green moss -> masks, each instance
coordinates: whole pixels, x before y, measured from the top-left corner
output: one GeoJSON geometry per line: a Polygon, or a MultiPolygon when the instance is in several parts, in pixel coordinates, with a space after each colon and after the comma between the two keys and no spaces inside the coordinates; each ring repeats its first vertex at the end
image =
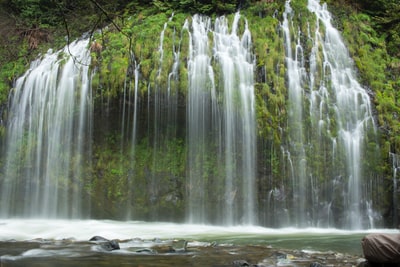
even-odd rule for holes
{"type": "Polygon", "coordinates": [[[7,102],[8,95],[12,87],[15,80],[24,73],[29,66],[30,57],[26,57],[27,52],[27,48],[21,45],[19,53],[20,57],[19,56],[17,60],[8,62],[1,66],[0,71],[0,106],[6,104],[7,102]]]}
{"type": "MultiPolygon", "coordinates": [[[[176,212],[181,216],[184,211],[184,180],[187,173],[187,148],[184,138],[160,133],[153,133],[151,113],[139,118],[142,133],[133,146],[130,133],[123,137],[118,126],[109,127],[118,132],[105,136],[96,132],[96,141],[93,148],[93,165],[86,170],[91,178],[84,181],[85,188],[92,197],[92,206],[98,216],[123,216],[116,207],[129,207],[142,218],[149,218],[156,213],[176,212]],[[153,139],[156,134],[161,134],[158,145],[153,139]],[[129,151],[134,147],[134,155],[129,151]]],[[[178,77],[171,82],[171,90],[184,100],[188,89],[188,78],[187,61],[189,57],[189,32],[182,29],[185,19],[190,18],[187,14],[179,13],[173,16],[165,3],[168,12],[156,14],[154,10],[145,10],[137,5],[141,13],[128,13],[115,20],[121,31],[111,25],[93,36],[102,46],[102,51],[92,52],[92,67],[96,72],[92,80],[93,94],[96,103],[108,99],[110,109],[118,109],[122,99],[126,80],[133,78],[127,74],[131,52],[140,66],[139,97],[140,114],[153,111],[153,106],[143,108],[148,103],[153,104],[152,94],[156,88],[160,94],[166,93],[170,73],[175,60],[174,53],[180,49],[178,77]],[[160,34],[167,22],[164,34],[163,58],[159,50],[160,34]]],[[[258,160],[263,173],[258,179],[258,184],[269,190],[271,185],[279,187],[289,175],[281,148],[288,145],[288,108],[286,81],[285,50],[280,26],[285,0],[273,1],[256,1],[247,9],[241,11],[242,16],[237,33],[244,33],[244,17],[248,22],[253,42],[253,51],[256,57],[255,84],[257,135],[259,145],[258,160]],[[267,185],[267,175],[272,181],[267,185]]],[[[346,15],[334,20],[342,30],[357,69],[361,82],[373,92],[373,99],[377,113],[377,120],[382,133],[380,142],[382,159],[386,159],[389,152],[400,151],[400,70],[400,59],[388,56],[385,38],[375,31],[370,15],[341,10],[346,15]]],[[[337,122],[331,120],[330,124],[322,125],[320,133],[312,132],[308,137],[307,159],[314,159],[309,165],[316,179],[321,182],[335,171],[325,167],[324,161],[332,161],[339,170],[344,168],[342,161],[344,150],[334,152],[338,154],[333,156],[330,138],[337,138],[337,122]]],[[[314,41],[305,34],[298,35],[297,28],[303,33],[315,31],[315,17],[306,10],[306,0],[290,2],[294,10],[292,40],[299,38],[308,59],[314,41]]],[[[25,48],[17,61],[10,62],[2,66],[0,86],[0,103],[5,103],[13,80],[25,70],[29,61],[24,56],[27,52],[25,48]]],[[[204,181],[208,186],[222,188],[222,171],[214,152],[197,160],[204,165],[204,181]]],[[[373,158],[375,142],[369,132],[367,146],[367,159],[373,158]]],[[[109,123],[122,121],[119,116],[95,118],[109,123]]],[[[320,47],[317,56],[317,69],[322,70],[322,52],[320,47]]],[[[390,169],[386,164],[376,164],[377,172],[390,169]]],[[[307,127],[319,123],[307,118],[303,123],[307,127]]],[[[219,70],[215,69],[216,83],[220,82],[221,76],[219,70]]],[[[332,109],[325,107],[324,113],[333,118],[332,109]]],[[[179,122],[180,131],[184,132],[184,122],[179,122]]],[[[315,76],[315,83],[320,84],[321,76],[315,76]]],[[[101,105],[96,105],[95,113],[100,113],[101,105]]],[[[4,135],[4,127],[0,126],[0,136],[4,135]]],[[[307,111],[309,103],[305,98],[304,106],[307,111]]],[[[308,94],[314,89],[305,87],[308,94]]],[[[233,14],[226,16],[232,22],[233,14]]],[[[362,162],[366,166],[372,162],[362,162]]],[[[179,119],[184,120],[184,113],[179,119]]]]}
{"type": "Polygon", "coordinates": [[[384,36],[379,36],[373,27],[370,16],[364,14],[354,14],[343,20],[344,36],[349,44],[349,48],[360,74],[363,83],[367,85],[374,93],[374,101],[378,115],[379,126],[384,130],[384,136],[390,140],[391,146],[394,151],[400,150],[400,144],[397,137],[400,133],[398,116],[400,105],[394,101],[400,96],[398,92],[398,84],[399,76],[392,72],[391,67],[391,62],[396,59],[388,55],[385,43],[384,36]]]}

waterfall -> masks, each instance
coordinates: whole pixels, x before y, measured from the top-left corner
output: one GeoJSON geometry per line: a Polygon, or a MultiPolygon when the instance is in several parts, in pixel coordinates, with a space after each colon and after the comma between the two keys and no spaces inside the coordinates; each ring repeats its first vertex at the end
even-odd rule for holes
{"type": "MultiPolygon", "coordinates": [[[[134,55],[131,51],[127,77],[125,81],[123,95],[123,110],[121,126],[122,126],[121,135],[121,149],[120,147],[121,154],[124,150],[125,145],[124,141],[125,139],[124,137],[126,133],[129,133],[128,127],[132,122],[131,142],[130,149],[131,169],[134,170],[136,169],[134,157],[135,155],[136,144],[138,128],[139,98],[139,78],[140,64],[137,63],[134,55]],[[130,103],[133,103],[133,109],[132,111],[130,103]]],[[[133,219],[132,204],[134,200],[134,196],[132,190],[128,190],[127,202],[126,209],[126,219],[133,219]]],[[[133,177],[134,171],[130,171],[128,176],[128,180],[127,184],[128,188],[132,188],[134,184],[133,177]]]]}
{"type": "Polygon", "coordinates": [[[54,53],[50,51],[40,59],[33,62],[30,69],[22,77],[18,79],[10,97],[9,121],[7,127],[7,139],[5,173],[5,177],[1,185],[1,216],[9,217],[16,216],[39,217],[68,217],[77,218],[82,216],[83,208],[86,204],[82,192],[84,186],[82,174],[82,164],[85,160],[85,153],[91,151],[91,125],[92,109],[89,70],[90,58],[88,48],[88,39],[72,43],[61,51],[54,53]]]}
{"type": "Polygon", "coordinates": [[[291,161],[291,178],[293,190],[293,210],[296,221],[292,222],[297,226],[303,226],[306,221],[306,199],[307,189],[306,191],[307,183],[307,162],[305,152],[306,141],[304,137],[304,127],[303,123],[304,119],[303,113],[304,93],[304,87],[306,75],[305,71],[303,51],[300,42],[300,32],[297,32],[297,39],[294,45],[294,51],[292,51],[291,30],[296,31],[291,26],[289,17],[293,15],[289,0],[285,5],[285,11],[283,15],[284,19],[282,25],[285,40],[286,52],[287,78],[288,82],[289,120],[290,155],[294,155],[291,161]]]}
{"type": "MultiPolygon", "coordinates": [[[[138,220],[166,220],[225,225],[256,224],[271,226],[363,228],[372,227],[379,216],[375,210],[377,195],[371,193],[377,183],[366,168],[375,162],[368,162],[376,136],[368,93],[358,82],[352,61],[339,33],[331,24],[331,17],[326,7],[315,0],[309,0],[306,12],[314,17],[303,21],[287,0],[279,30],[284,44],[286,74],[283,66],[276,75],[285,75],[287,98],[282,97],[279,114],[287,120],[287,126],[270,131],[280,131],[273,140],[257,134],[254,87],[267,85],[269,91],[260,97],[268,106],[268,97],[274,97],[276,83],[270,81],[266,66],[260,66],[264,76],[258,80],[254,76],[256,63],[248,21],[238,13],[213,19],[204,15],[162,17],[157,40],[149,51],[154,54],[151,59],[139,46],[149,44],[133,37],[127,51],[129,66],[121,72],[122,81],[114,81],[106,86],[120,86],[107,96],[113,112],[93,118],[88,40],[80,40],[55,53],[51,51],[32,63],[30,70],[18,79],[10,97],[5,153],[4,174],[1,178],[0,217],[22,216],[29,217],[82,218],[84,214],[138,220]],[[263,169],[262,157],[257,154],[257,141],[271,143],[276,153],[264,147],[262,153],[271,157],[268,168],[263,169]],[[93,140],[100,143],[92,149],[93,140]],[[93,158],[96,166],[90,166],[93,158]]],[[[102,80],[107,78],[107,71],[99,72],[99,92],[103,90],[102,80]]],[[[393,187],[397,187],[397,159],[393,175],[393,187]]],[[[269,44],[262,45],[268,54],[269,44]]],[[[395,191],[392,200],[398,201],[395,191]]]]}
{"type": "Polygon", "coordinates": [[[392,195],[393,203],[393,227],[398,227],[399,222],[398,205],[398,191],[399,193],[398,184],[398,170],[400,166],[400,157],[398,154],[390,153],[389,156],[392,162],[392,172],[393,172],[392,176],[393,196],[392,195]]]}
{"type": "MultiPolygon", "coordinates": [[[[161,184],[169,176],[173,176],[167,168],[166,163],[162,159],[164,154],[173,153],[172,148],[169,144],[178,138],[177,134],[178,130],[177,126],[178,116],[178,95],[177,84],[180,55],[180,46],[175,46],[175,38],[178,38],[174,27],[168,25],[174,20],[174,14],[172,14],[163,26],[159,36],[159,43],[157,52],[158,60],[155,65],[155,71],[148,82],[147,97],[147,125],[148,127],[147,136],[149,143],[149,150],[152,151],[152,162],[147,180],[146,190],[150,201],[150,216],[152,220],[157,220],[162,211],[159,202],[163,190],[161,184]],[[172,56],[172,67],[168,62],[172,56]]],[[[137,143],[137,140],[132,141],[137,143]]]]}
{"type": "MultiPolygon", "coordinates": [[[[338,31],[332,26],[330,14],[325,3],[322,7],[316,0],[308,0],[308,9],[315,14],[317,18],[314,45],[322,48],[323,59],[322,57],[323,74],[320,83],[311,85],[318,97],[313,97],[311,107],[326,106],[332,111],[338,132],[338,137],[331,137],[332,139],[336,138],[337,146],[343,147],[344,151],[347,180],[348,180],[347,195],[344,200],[345,207],[348,212],[344,225],[348,228],[355,229],[359,229],[363,227],[362,223],[368,211],[365,206],[369,198],[368,194],[363,193],[363,175],[362,164],[368,132],[375,129],[370,104],[370,99],[366,91],[357,81],[352,61],[338,31]],[[321,34],[320,25],[325,27],[324,36],[321,34]]],[[[327,123],[333,123],[329,117],[325,118],[327,123]]],[[[310,79],[316,81],[315,76],[310,79]]],[[[311,75],[316,72],[310,71],[311,75]]],[[[316,52],[317,48],[312,50],[316,52]]]]}
{"type": "Polygon", "coordinates": [[[321,6],[316,0],[308,0],[308,10],[316,15],[316,24],[312,25],[308,22],[308,33],[301,33],[293,25],[294,18],[290,4],[287,0],[282,27],[285,38],[289,111],[288,116],[289,144],[288,149],[292,158],[294,170],[292,174],[293,200],[292,224],[304,226],[330,226],[339,224],[346,228],[357,229],[365,227],[364,222],[371,212],[371,204],[367,190],[362,164],[365,144],[369,134],[375,128],[372,116],[369,97],[366,91],[357,81],[352,61],[338,31],[331,25],[331,17],[325,5],[321,6]],[[307,34],[313,46],[309,54],[308,65],[305,64],[305,54],[301,40],[307,34]],[[322,180],[331,179],[331,184],[319,183],[320,177],[314,177],[319,167],[321,174],[327,175],[322,180]],[[331,209],[333,204],[339,205],[343,205],[341,214],[333,214],[331,209]],[[348,186],[338,190],[338,186],[346,182],[348,186]],[[332,217],[336,217],[336,222],[332,222],[332,217]],[[315,28],[314,33],[310,28],[315,28]]]}
{"type": "Polygon", "coordinates": [[[229,225],[240,223],[254,223],[255,219],[255,124],[253,81],[253,69],[254,61],[251,51],[251,36],[245,21],[245,29],[241,38],[237,34],[240,14],[236,13],[229,32],[228,18],[224,17],[217,18],[213,26],[210,18],[196,15],[192,18],[189,46],[188,78],[189,82],[187,110],[188,139],[188,217],[191,222],[215,222],[229,225]],[[211,50],[210,32],[213,37],[211,50]]]}
{"type": "MultiPolygon", "coordinates": [[[[191,31],[189,29],[189,49],[188,72],[189,85],[187,110],[188,130],[188,135],[187,139],[188,145],[188,184],[187,189],[188,201],[187,206],[188,220],[191,222],[208,222],[208,211],[211,207],[208,206],[210,196],[208,196],[207,183],[207,161],[210,154],[206,149],[210,146],[209,133],[212,129],[212,114],[217,112],[214,79],[214,75],[209,54],[209,46],[208,33],[211,29],[211,18],[196,15],[192,18],[191,31]]],[[[187,21],[185,28],[189,27],[187,21]]]]}

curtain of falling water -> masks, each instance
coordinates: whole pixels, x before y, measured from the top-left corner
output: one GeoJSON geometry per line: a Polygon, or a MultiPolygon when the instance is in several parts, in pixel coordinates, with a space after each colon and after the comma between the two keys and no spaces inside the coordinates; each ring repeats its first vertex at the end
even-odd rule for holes
{"type": "Polygon", "coordinates": [[[10,117],[8,126],[5,177],[2,184],[1,205],[1,215],[6,217],[15,216],[40,217],[70,217],[77,218],[82,216],[82,209],[84,204],[82,200],[82,179],[81,175],[84,152],[90,152],[91,126],[91,121],[92,112],[90,84],[88,40],[81,40],[71,44],[62,51],[55,53],[49,51],[43,58],[32,63],[31,69],[18,79],[10,100],[10,117]]]}

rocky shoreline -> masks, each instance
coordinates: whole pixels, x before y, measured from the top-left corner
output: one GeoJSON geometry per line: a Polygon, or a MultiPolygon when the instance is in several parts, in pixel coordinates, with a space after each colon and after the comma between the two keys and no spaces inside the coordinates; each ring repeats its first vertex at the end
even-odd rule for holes
{"type": "Polygon", "coordinates": [[[125,240],[110,240],[100,237],[94,237],[88,241],[77,241],[73,239],[53,240],[38,239],[20,242],[11,240],[0,242],[0,257],[1,267],[22,266],[39,266],[44,267],[59,266],[120,266],[125,265],[142,267],[149,266],[155,267],[172,266],[213,266],[217,267],[230,266],[256,266],[260,267],[269,266],[308,266],[312,267],[345,266],[357,266],[366,260],[360,255],[354,255],[332,251],[315,251],[299,248],[298,250],[282,249],[267,245],[247,245],[221,244],[214,242],[201,242],[193,240],[162,240],[158,239],[146,240],[137,238],[125,240]]]}

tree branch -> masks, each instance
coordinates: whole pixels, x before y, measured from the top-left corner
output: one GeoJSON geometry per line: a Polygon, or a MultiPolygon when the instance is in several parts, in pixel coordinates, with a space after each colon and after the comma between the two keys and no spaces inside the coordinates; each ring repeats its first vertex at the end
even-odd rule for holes
{"type": "Polygon", "coordinates": [[[107,11],[94,0],[89,0],[95,5],[99,8],[106,17],[106,18],[110,20],[111,22],[116,28],[119,32],[123,33],[121,29],[114,21],[109,15],[107,11]]]}

